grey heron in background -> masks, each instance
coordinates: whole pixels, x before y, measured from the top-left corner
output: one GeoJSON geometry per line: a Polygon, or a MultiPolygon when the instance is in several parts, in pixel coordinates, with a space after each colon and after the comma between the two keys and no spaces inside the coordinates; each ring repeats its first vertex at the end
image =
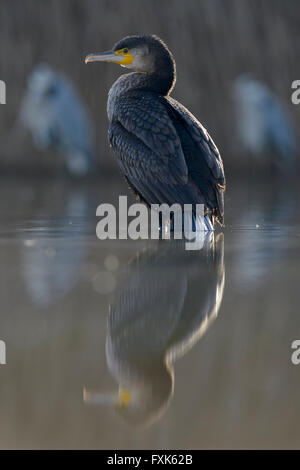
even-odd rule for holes
{"type": "Polygon", "coordinates": [[[106,347],[107,364],[118,385],[118,389],[112,392],[84,390],[84,402],[91,404],[114,406],[122,414],[125,420],[134,425],[150,425],[164,413],[172,398],[174,391],[174,362],[186,354],[196,344],[216,318],[222,301],[225,278],[224,253],[224,241],[223,234],[219,234],[215,242],[213,232],[203,232],[205,238],[202,250],[190,252],[185,250],[183,241],[173,242],[168,247],[163,243],[138,254],[135,260],[130,263],[126,280],[117,287],[115,297],[109,313],[106,347]]]}
{"type": "Polygon", "coordinates": [[[249,74],[242,74],[235,79],[233,88],[236,116],[236,124],[239,140],[244,149],[263,163],[268,157],[270,166],[277,171],[289,171],[293,169],[295,162],[295,137],[291,123],[282,105],[278,99],[265,84],[256,80],[249,74]]]}
{"type": "MultiPolygon", "coordinates": [[[[225,178],[222,159],[216,146],[206,130],[194,116],[181,104],[170,96],[176,81],[176,65],[172,54],[164,42],[154,35],[126,37],[117,43],[111,51],[87,55],[85,63],[97,61],[113,62],[133,70],[133,73],[122,75],[114,84],[109,92],[107,108],[109,120],[109,141],[116,155],[119,166],[129,185],[140,199],[149,205],[156,204],[201,204],[205,205],[205,218],[208,230],[212,230],[215,219],[223,226],[225,178]]],[[[196,229],[203,226],[194,214],[192,218],[196,229]]]]}
{"type": "Polygon", "coordinates": [[[63,156],[66,170],[72,175],[78,177],[85,176],[97,168],[95,161],[95,149],[92,123],[86,108],[71,84],[63,75],[55,71],[48,64],[38,64],[28,78],[28,83],[21,107],[18,123],[30,132],[37,148],[41,150],[47,149],[56,151],[63,156]]]}

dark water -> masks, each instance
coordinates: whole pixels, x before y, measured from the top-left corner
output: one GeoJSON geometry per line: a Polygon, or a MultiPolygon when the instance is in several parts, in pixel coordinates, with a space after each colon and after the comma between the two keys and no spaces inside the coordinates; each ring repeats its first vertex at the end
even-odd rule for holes
{"type": "Polygon", "coordinates": [[[299,194],[293,184],[285,186],[247,183],[228,189],[226,209],[226,228],[204,242],[202,250],[187,252],[179,241],[99,241],[95,234],[95,209],[100,202],[116,202],[118,194],[127,192],[118,182],[104,186],[40,182],[35,184],[18,180],[1,183],[0,271],[1,291],[0,339],[6,342],[7,365],[0,365],[0,444],[2,448],[108,448],[113,449],[166,448],[294,448],[300,445],[298,425],[300,368],[291,363],[291,342],[300,337],[299,290],[300,235],[299,194]]]}

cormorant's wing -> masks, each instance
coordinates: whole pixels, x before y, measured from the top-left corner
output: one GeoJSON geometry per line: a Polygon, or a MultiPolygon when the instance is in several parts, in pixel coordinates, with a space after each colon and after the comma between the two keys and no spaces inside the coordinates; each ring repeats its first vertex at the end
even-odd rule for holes
{"type": "Polygon", "coordinates": [[[186,124],[189,132],[191,136],[198,145],[202,152],[207,164],[216,180],[220,184],[225,185],[225,179],[223,163],[219,152],[213,140],[204,127],[188,109],[171,97],[167,97],[166,100],[179,114],[186,124]]]}
{"type": "MultiPolygon", "coordinates": [[[[173,121],[176,129],[176,121],[179,120],[181,125],[183,125],[185,129],[198,149],[198,152],[190,146],[190,155],[185,155],[190,176],[195,183],[203,186],[203,179],[205,179],[207,188],[209,182],[215,191],[215,196],[217,200],[218,210],[216,214],[222,224],[224,212],[224,192],[226,184],[223,163],[220,154],[214,142],[206,130],[198,120],[180,103],[171,97],[167,97],[163,100],[168,104],[170,114],[173,118],[173,121]],[[209,169],[209,175],[207,175],[207,169],[209,169]],[[204,166],[205,163],[208,167],[204,166]]],[[[212,199],[212,194],[209,198],[212,199]]]]}
{"type": "Polygon", "coordinates": [[[140,196],[149,204],[173,203],[186,204],[203,204],[223,223],[224,204],[223,197],[225,181],[222,160],[215,145],[201,124],[182,106],[173,99],[161,97],[150,92],[142,92],[137,90],[120,96],[115,104],[114,118],[109,127],[109,140],[117,156],[119,165],[129,183],[140,196]]]}
{"type": "Polygon", "coordinates": [[[118,98],[115,108],[117,122],[112,122],[109,131],[109,139],[112,146],[117,152],[123,170],[128,178],[132,177],[150,181],[171,184],[186,184],[188,179],[188,171],[181,145],[180,140],[164,106],[154,94],[147,92],[134,91],[118,98]]]}

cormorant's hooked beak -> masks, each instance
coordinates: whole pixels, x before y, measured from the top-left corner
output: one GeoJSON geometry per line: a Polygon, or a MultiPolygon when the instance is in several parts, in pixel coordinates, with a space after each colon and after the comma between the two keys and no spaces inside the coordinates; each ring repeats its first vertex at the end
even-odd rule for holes
{"type": "Polygon", "coordinates": [[[99,53],[93,53],[86,56],[85,61],[86,64],[92,62],[98,61],[105,62],[110,62],[122,64],[124,57],[123,55],[116,54],[113,50],[105,52],[99,53]]]}
{"type": "Polygon", "coordinates": [[[112,405],[118,408],[122,408],[128,406],[131,400],[131,393],[127,390],[120,388],[119,391],[107,392],[90,391],[85,388],[83,390],[83,399],[84,403],[91,404],[112,405]]]}

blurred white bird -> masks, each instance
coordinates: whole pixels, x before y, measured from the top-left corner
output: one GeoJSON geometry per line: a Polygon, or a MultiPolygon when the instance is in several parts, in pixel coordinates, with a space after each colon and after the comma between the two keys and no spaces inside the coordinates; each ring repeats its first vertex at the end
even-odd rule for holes
{"type": "Polygon", "coordinates": [[[64,158],[64,163],[67,171],[74,176],[84,176],[91,172],[95,169],[95,157],[93,131],[91,120],[86,109],[75,90],[66,78],[55,71],[48,64],[38,64],[28,78],[28,83],[21,107],[18,123],[30,132],[38,149],[42,150],[51,149],[60,153],[64,158]]]}
{"type": "Polygon", "coordinates": [[[254,79],[249,74],[241,74],[234,82],[234,96],[236,116],[236,126],[240,143],[246,151],[256,157],[271,157],[271,166],[278,171],[290,170],[294,167],[295,159],[295,138],[292,126],[286,113],[276,96],[270,91],[266,85],[254,79]]]}

